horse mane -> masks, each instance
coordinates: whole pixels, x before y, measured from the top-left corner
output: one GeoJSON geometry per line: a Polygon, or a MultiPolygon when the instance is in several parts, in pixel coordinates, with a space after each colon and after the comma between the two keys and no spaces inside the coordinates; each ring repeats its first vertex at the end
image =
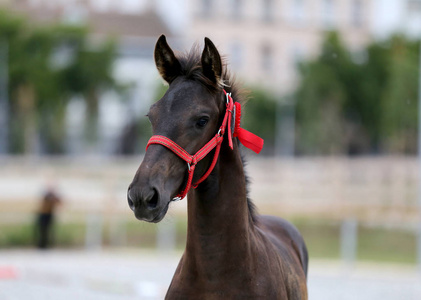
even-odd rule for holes
{"type": "MultiPolygon", "coordinates": [[[[222,61],[222,75],[219,81],[215,83],[203,74],[201,61],[202,51],[198,44],[194,44],[190,51],[181,54],[177,52],[176,56],[181,66],[181,72],[180,76],[183,76],[188,79],[200,82],[203,85],[211,92],[216,92],[222,88],[232,95],[231,96],[235,102],[239,102],[243,107],[246,103],[249,95],[249,91],[239,87],[235,77],[228,69],[228,64],[225,57],[221,57],[222,61]]],[[[247,202],[249,211],[249,215],[252,221],[256,223],[257,210],[255,205],[249,197],[249,186],[250,180],[245,171],[246,163],[245,157],[241,152],[241,148],[240,146],[241,159],[243,164],[246,184],[247,198],[247,202]]]]}

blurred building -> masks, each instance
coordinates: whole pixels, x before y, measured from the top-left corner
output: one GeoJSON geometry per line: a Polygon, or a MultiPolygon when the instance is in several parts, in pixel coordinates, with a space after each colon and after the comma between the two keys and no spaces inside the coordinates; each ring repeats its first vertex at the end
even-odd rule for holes
{"type": "MultiPolygon", "coordinates": [[[[294,90],[298,80],[297,62],[318,55],[325,32],[332,30],[338,31],[346,44],[355,55],[356,62],[363,57],[360,50],[374,38],[382,38],[396,31],[401,31],[413,36],[421,35],[421,0],[228,0],[119,0],[1,0],[1,6],[20,13],[37,23],[56,22],[71,24],[85,24],[92,28],[92,41],[111,35],[119,38],[119,55],[115,67],[115,75],[118,81],[131,84],[130,91],[123,105],[117,95],[110,93],[103,96],[100,109],[102,152],[112,152],[127,125],[145,113],[156,92],[159,80],[153,60],[154,45],[159,35],[166,34],[172,47],[179,51],[187,49],[195,42],[203,43],[204,36],[211,38],[222,54],[227,56],[230,67],[237,76],[248,85],[274,92],[280,99],[294,90]]],[[[81,140],[84,109],[82,101],[72,101],[69,105],[68,121],[70,152],[76,153],[84,151],[81,140]]],[[[280,127],[286,127],[284,131],[293,132],[293,119],[280,127]]]]}
{"type": "Polygon", "coordinates": [[[372,0],[365,1],[359,0],[265,0],[261,1],[247,0],[234,0],[230,1],[214,0],[188,0],[191,22],[187,29],[188,38],[194,40],[209,36],[223,52],[227,54],[232,69],[248,83],[269,89],[281,95],[292,91],[297,81],[296,65],[301,60],[314,56],[318,53],[325,32],[329,30],[335,30],[339,31],[345,42],[352,49],[358,52],[370,39],[370,18],[372,7],[372,0]]]}
{"type": "Polygon", "coordinates": [[[264,0],[260,1],[248,0],[186,0],[189,22],[186,28],[186,37],[188,42],[202,40],[204,36],[209,36],[220,50],[228,56],[232,70],[248,83],[266,88],[280,95],[287,94],[293,90],[297,82],[297,63],[301,60],[313,57],[320,51],[321,42],[326,31],[335,30],[339,32],[345,43],[355,55],[355,60],[361,59],[360,50],[373,39],[386,38],[397,31],[416,38],[421,36],[421,0],[264,0]]]}
{"type": "MultiPolygon", "coordinates": [[[[351,49],[358,51],[371,39],[372,25],[382,21],[374,21],[376,6],[394,2],[407,2],[399,0],[265,0],[258,1],[252,0],[159,0],[155,1],[147,0],[23,0],[19,1],[3,0],[14,10],[25,13],[38,22],[60,22],[82,24],[88,24],[93,30],[95,36],[112,35],[118,36],[121,43],[121,55],[144,57],[151,63],[154,43],[159,35],[164,33],[171,37],[178,36],[178,43],[171,42],[171,46],[181,49],[190,47],[192,42],[203,41],[203,37],[207,36],[213,40],[222,53],[227,55],[231,67],[236,74],[250,84],[266,87],[279,94],[284,94],[292,90],[297,80],[296,65],[300,60],[314,56],[318,53],[324,33],[329,30],[337,30],[351,49]]],[[[411,3],[419,0],[406,0],[411,3]]]]}

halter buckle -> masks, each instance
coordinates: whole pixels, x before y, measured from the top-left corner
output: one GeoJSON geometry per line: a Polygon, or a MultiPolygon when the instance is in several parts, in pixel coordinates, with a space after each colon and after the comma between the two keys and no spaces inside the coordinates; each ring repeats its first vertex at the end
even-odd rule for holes
{"type": "Polygon", "coordinates": [[[229,104],[230,102],[229,98],[231,97],[231,93],[226,93],[226,103],[229,104]]]}
{"type": "Polygon", "coordinates": [[[171,200],[174,202],[182,200],[182,198],[180,197],[175,197],[171,200]]]}

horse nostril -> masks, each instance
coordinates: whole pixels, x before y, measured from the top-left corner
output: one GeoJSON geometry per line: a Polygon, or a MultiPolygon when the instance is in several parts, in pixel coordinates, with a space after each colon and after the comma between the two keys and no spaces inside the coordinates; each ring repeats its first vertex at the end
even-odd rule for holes
{"type": "Polygon", "coordinates": [[[158,193],[154,187],[153,192],[153,196],[146,200],[147,207],[150,209],[153,209],[157,207],[158,203],[158,198],[159,200],[158,193]]]}
{"type": "Polygon", "coordinates": [[[135,211],[138,207],[143,206],[151,210],[155,209],[158,205],[159,198],[159,194],[155,188],[150,189],[147,195],[143,197],[132,192],[131,188],[129,188],[127,194],[127,198],[128,204],[131,210],[135,211]]]}
{"type": "Polygon", "coordinates": [[[131,190],[129,187],[127,194],[127,196],[128,204],[131,210],[134,211],[135,207],[135,205],[131,198],[130,194],[130,190],[131,190]]]}

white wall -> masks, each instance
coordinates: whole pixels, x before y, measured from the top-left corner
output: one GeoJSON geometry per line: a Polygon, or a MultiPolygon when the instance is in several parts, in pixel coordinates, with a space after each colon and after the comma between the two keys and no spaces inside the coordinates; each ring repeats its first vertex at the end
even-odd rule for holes
{"type": "Polygon", "coordinates": [[[384,38],[396,32],[401,32],[413,37],[421,37],[421,1],[419,0],[375,0],[375,3],[371,18],[372,20],[372,29],[373,35],[377,38],[384,38]]]}

